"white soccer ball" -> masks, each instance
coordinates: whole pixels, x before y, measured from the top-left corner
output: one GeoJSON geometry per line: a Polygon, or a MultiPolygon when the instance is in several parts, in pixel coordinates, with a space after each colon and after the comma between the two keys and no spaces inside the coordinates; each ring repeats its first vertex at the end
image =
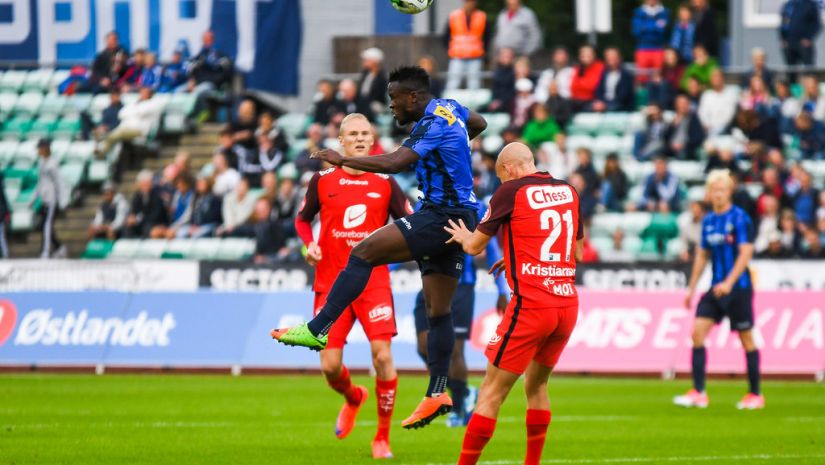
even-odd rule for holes
{"type": "Polygon", "coordinates": [[[421,13],[433,4],[433,0],[391,0],[392,6],[397,10],[402,13],[409,14],[414,14],[421,13]]]}

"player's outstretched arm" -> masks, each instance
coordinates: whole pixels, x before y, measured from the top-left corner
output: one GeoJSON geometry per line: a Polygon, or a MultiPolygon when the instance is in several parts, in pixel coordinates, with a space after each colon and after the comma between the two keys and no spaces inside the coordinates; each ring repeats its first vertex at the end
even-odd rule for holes
{"type": "Polygon", "coordinates": [[[484,251],[492,236],[488,236],[477,229],[473,232],[469,231],[463,221],[459,218],[458,223],[450,218],[448,226],[443,228],[453,236],[445,243],[458,243],[462,245],[464,252],[474,256],[479,254],[484,251]]]}
{"type": "Polygon", "coordinates": [[[345,157],[333,150],[329,149],[325,149],[311,154],[311,158],[325,161],[336,166],[346,166],[355,169],[368,172],[393,174],[408,170],[412,165],[418,161],[419,155],[413,150],[402,146],[393,152],[374,156],[365,156],[345,157]]]}
{"type": "Polygon", "coordinates": [[[471,110],[469,112],[469,117],[467,121],[467,128],[469,139],[473,139],[480,135],[487,127],[487,123],[485,119],[479,114],[471,110]]]}

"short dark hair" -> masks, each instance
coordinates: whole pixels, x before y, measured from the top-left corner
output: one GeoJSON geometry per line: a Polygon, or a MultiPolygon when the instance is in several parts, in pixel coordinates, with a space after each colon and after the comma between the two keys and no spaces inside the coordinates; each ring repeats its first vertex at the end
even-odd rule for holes
{"type": "Polygon", "coordinates": [[[430,90],[430,77],[424,69],[418,66],[405,66],[397,68],[390,73],[389,78],[389,82],[396,82],[411,90],[427,92],[430,90]]]}

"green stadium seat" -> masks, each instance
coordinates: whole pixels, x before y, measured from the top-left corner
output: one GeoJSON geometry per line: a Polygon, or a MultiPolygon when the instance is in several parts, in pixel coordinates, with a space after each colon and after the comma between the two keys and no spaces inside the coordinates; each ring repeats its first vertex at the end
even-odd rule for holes
{"type": "Polygon", "coordinates": [[[304,134],[308,126],[309,118],[305,113],[286,113],[277,119],[277,126],[282,129],[288,138],[297,139],[303,137],[304,134]]]}
{"type": "Polygon", "coordinates": [[[66,116],[58,121],[53,132],[53,137],[58,138],[73,139],[80,133],[81,125],[80,119],[75,116],[66,116]]]}
{"type": "Polygon", "coordinates": [[[622,247],[629,252],[635,256],[637,256],[641,248],[642,248],[643,242],[641,238],[637,236],[625,236],[622,242],[622,247]]]}
{"type": "Polygon", "coordinates": [[[600,133],[610,133],[620,135],[626,133],[629,126],[632,113],[620,112],[610,112],[604,114],[601,122],[597,130],[600,133]]]}
{"type": "Polygon", "coordinates": [[[85,251],[82,253],[81,258],[86,259],[105,259],[112,251],[114,245],[114,241],[98,239],[89,242],[86,247],[85,251]]]}
{"type": "Polygon", "coordinates": [[[85,164],[93,158],[95,149],[95,141],[76,141],[71,143],[66,153],[65,157],[67,161],[77,161],[85,164]]]}
{"type": "Polygon", "coordinates": [[[52,115],[56,116],[62,114],[63,110],[67,103],[68,99],[66,96],[57,94],[46,94],[44,97],[39,109],[40,115],[52,115]]]}
{"type": "Polygon", "coordinates": [[[665,260],[675,260],[679,258],[682,253],[686,251],[688,246],[686,242],[679,238],[674,238],[667,242],[665,252],[665,260]]]}
{"type": "Polygon", "coordinates": [[[628,124],[627,131],[631,134],[644,129],[646,122],[646,118],[644,113],[640,111],[630,114],[628,124]]]}
{"type": "Polygon", "coordinates": [[[497,155],[499,151],[504,146],[504,141],[501,136],[497,135],[490,135],[483,138],[482,143],[482,150],[487,153],[497,155]]]}
{"type": "Polygon", "coordinates": [[[111,166],[108,160],[93,159],[89,164],[88,168],[87,181],[92,184],[100,184],[111,178],[110,177],[111,173],[110,166],[111,166]]]}
{"type": "Polygon", "coordinates": [[[0,140],[0,169],[4,168],[7,165],[12,161],[17,150],[19,143],[17,140],[10,139],[8,140],[0,140]]]}
{"type": "Polygon", "coordinates": [[[668,164],[669,170],[679,178],[683,182],[701,182],[705,179],[704,167],[700,162],[696,161],[673,160],[668,164]]]}
{"type": "Polygon", "coordinates": [[[11,216],[11,232],[28,232],[34,230],[35,220],[35,212],[30,208],[23,208],[19,209],[13,209],[11,216]]]}
{"type": "Polygon", "coordinates": [[[643,240],[643,241],[639,250],[637,254],[637,259],[644,261],[658,261],[662,259],[662,255],[659,249],[659,245],[658,241],[654,238],[647,238],[643,240]]]}
{"type": "Polygon", "coordinates": [[[704,185],[698,185],[689,188],[687,192],[687,198],[689,202],[700,201],[700,202],[705,200],[705,196],[706,192],[704,185]]]}
{"type": "Polygon", "coordinates": [[[593,139],[591,136],[582,134],[574,134],[569,136],[568,136],[566,142],[568,149],[574,151],[580,148],[592,149],[593,145],[593,139]]]}
{"type": "Polygon", "coordinates": [[[484,133],[484,136],[499,135],[509,126],[511,121],[509,113],[485,113],[481,115],[487,120],[487,127],[484,133]]]}
{"type": "Polygon", "coordinates": [[[2,74],[2,79],[0,79],[0,91],[20,92],[26,79],[27,73],[26,71],[13,70],[9,70],[2,74]]]}
{"type": "Polygon", "coordinates": [[[119,239],[114,244],[108,258],[130,259],[134,258],[137,253],[140,246],[141,240],[137,239],[119,239]]]}
{"type": "Polygon", "coordinates": [[[9,203],[14,203],[18,197],[21,191],[22,187],[22,178],[12,178],[10,179],[4,179],[4,191],[6,198],[9,203]]]}
{"type": "Polygon", "coordinates": [[[30,118],[23,116],[17,116],[4,122],[2,126],[2,134],[4,138],[23,139],[26,135],[34,122],[30,118]]]}
{"type": "Polygon", "coordinates": [[[50,79],[48,86],[49,92],[57,92],[59,85],[64,81],[70,76],[70,70],[55,70],[50,79]]]}
{"type": "Polygon", "coordinates": [[[470,109],[476,111],[483,106],[489,104],[492,99],[492,93],[490,89],[479,89],[475,90],[461,89],[456,89],[452,90],[445,90],[443,93],[443,98],[448,99],[453,99],[470,109]]]}
{"type": "MultiPolygon", "coordinates": [[[[64,138],[57,138],[52,141],[51,148],[52,157],[53,156],[61,160],[63,160],[72,142],[68,139],[64,138]]],[[[56,137],[54,133],[52,135],[56,137]]]]}
{"type": "Polygon", "coordinates": [[[394,125],[394,119],[391,113],[382,113],[377,115],[376,116],[376,126],[378,127],[379,131],[382,136],[390,136],[392,132],[394,125]]]}
{"type": "Polygon", "coordinates": [[[0,114],[6,115],[11,113],[17,100],[18,96],[16,93],[4,92],[0,94],[0,114]]]}
{"type": "Polygon", "coordinates": [[[651,221],[651,214],[647,212],[627,212],[622,214],[621,213],[622,228],[626,235],[627,236],[638,236],[646,228],[647,228],[651,221]]]}
{"type": "Polygon", "coordinates": [[[14,156],[14,165],[22,169],[27,169],[34,166],[37,162],[38,155],[36,146],[38,141],[37,139],[29,139],[21,143],[20,143],[14,156]]]}
{"type": "Polygon", "coordinates": [[[601,255],[611,250],[613,246],[613,241],[611,237],[603,236],[599,236],[595,237],[591,237],[590,240],[591,245],[595,248],[600,255],[601,255]]]}
{"type": "Polygon", "coordinates": [[[41,68],[34,70],[28,72],[23,83],[21,88],[23,92],[30,91],[34,91],[42,93],[48,92],[51,78],[54,72],[52,69],[41,68]]]}
{"type": "Polygon", "coordinates": [[[635,104],[637,108],[642,108],[648,104],[648,91],[646,87],[642,86],[637,86],[635,93],[635,104]]]}
{"type": "Polygon", "coordinates": [[[92,102],[93,98],[91,94],[76,94],[68,97],[66,104],[63,109],[63,115],[78,115],[82,112],[88,110],[92,102]]]}
{"type": "Polygon", "coordinates": [[[634,134],[627,134],[621,137],[621,143],[620,147],[618,151],[620,156],[633,157],[633,150],[635,142],[635,138],[634,134]]]}
{"type": "Polygon", "coordinates": [[[85,172],[86,164],[74,161],[69,161],[59,167],[61,175],[69,187],[73,190],[81,184],[85,172]]]}
{"type": "Polygon", "coordinates": [[[57,124],[57,120],[55,115],[42,115],[32,123],[27,133],[27,137],[32,138],[52,137],[51,136],[57,124]]]}
{"type": "Polygon", "coordinates": [[[591,224],[590,233],[591,239],[597,237],[610,237],[616,229],[622,228],[622,213],[599,213],[593,216],[591,224]]]}
{"type": "Polygon", "coordinates": [[[17,100],[12,111],[16,114],[23,114],[32,116],[37,114],[40,106],[43,100],[43,95],[39,92],[34,92],[30,91],[20,95],[17,100]]]}
{"type": "Polygon", "coordinates": [[[592,150],[595,157],[604,158],[609,153],[614,152],[619,153],[619,150],[622,145],[622,138],[613,134],[600,134],[593,139],[592,150]]]}
{"type": "Polygon", "coordinates": [[[182,259],[189,258],[194,245],[194,241],[190,239],[174,239],[169,241],[161,257],[165,259],[182,259]]]}
{"type": "Polygon", "coordinates": [[[583,134],[594,134],[598,132],[603,121],[604,115],[600,113],[588,113],[578,113],[573,119],[568,127],[568,132],[570,135],[583,134]]]}
{"type": "Polygon", "coordinates": [[[224,239],[219,242],[217,250],[213,258],[217,260],[222,260],[233,261],[242,260],[248,258],[254,250],[254,240],[239,238],[230,238],[228,239],[224,239]],[[249,250],[249,243],[252,242],[252,251],[249,250]]]}
{"type": "Polygon", "coordinates": [[[650,237],[662,240],[668,240],[674,238],[678,235],[678,227],[675,214],[669,213],[655,213],[650,216],[649,224],[642,232],[642,237],[645,238],[651,238],[650,237]]]}
{"type": "Polygon", "coordinates": [[[212,260],[215,256],[221,239],[205,238],[201,239],[195,239],[190,253],[190,258],[201,260],[212,260]]]}
{"type": "Polygon", "coordinates": [[[154,259],[159,259],[163,254],[167,244],[167,240],[163,239],[149,239],[141,241],[136,252],[133,258],[154,259]]]}

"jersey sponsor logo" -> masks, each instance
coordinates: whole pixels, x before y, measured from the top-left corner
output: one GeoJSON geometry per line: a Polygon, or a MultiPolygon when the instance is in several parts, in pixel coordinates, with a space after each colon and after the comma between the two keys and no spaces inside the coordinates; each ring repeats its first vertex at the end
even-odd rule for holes
{"type": "Polygon", "coordinates": [[[412,230],[412,226],[410,222],[405,218],[401,218],[400,220],[408,230],[412,230]]]}
{"type": "Polygon", "coordinates": [[[570,283],[556,283],[554,279],[550,278],[546,278],[542,283],[548,291],[558,296],[570,296],[575,295],[576,291],[574,286],[570,283]]]}
{"type": "Polygon", "coordinates": [[[361,225],[365,222],[367,215],[367,206],[364,204],[357,204],[349,207],[345,210],[343,220],[343,227],[346,229],[352,229],[361,225]]]}
{"type": "Polygon", "coordinates": [[[376,192],[368,192],[366,195],[371,198],[377,199],[381,198],[381,194],[376,192]]]}
{"type": "Polygon", "coordinates": [[[717,245],[721,244],[726,241],[726,235],[721,233],[710,233],[712,234],[708,234],[706,238],[707,242],[711,245],[717,245]]]}
{"type": "Polygon", "coordinates": [[[12,302],[7,300],[0,301],[0,346],[3,345],[10,336],[15,326],[17,318],[17,312],[16,308],[12,302]]]}
{"type": "Polygon", "coordinates": [[[448,122],[448,125],[452,126],[456,122],[456,118],[453,113],[454,107],[448,104],[447,106],[438,105],[434,111],[433,114],[440,117],[444,119],[448,122]]]}
{"type": "Polygon", "coordinates": [[[336,167],[330,167],[329,169],[323,170],[319,172],[319,175],[322,176],[332,173],[335,171],[336,167]]]}
{"type": "Polygon", "coordinates": [[[369,321],[374,323],[376,322],[388,320],[393,317],[393,310],[391,306],[386,304],[381,304],[372,309],[368,314],[369,321]]]}
{"type": "Polygon", "coordinates": [[[529,186],[526,191],[528,202],[531,208],[536,210],[548,208],[554,206],[573,202],[574,198],[570,186],[564,185],[557,186],[549,185],[542,185],[538,186],[529,186]]]}
{"type": "Polygon", "coordinates": [[[173,314],[167,313],[161,318],[149,318],[147,311],[142,311],[134,318],[127,319],[118,317],[108,318],[89,317],[86,310],[78,312],[69,311],[62,317],[53,316],[51,309],[36,309],[28,313],[21,321],[14,344],[26,346],[32,345],[83,346],[105,345],[129,347],[135,346],[152,347],[164,347],[170,344],[169,334],[177,325],[173,314]]]}
{"type": "Polygon", "coordinates": [[[343,178],[339,181],[340,186],[341,185],[348,185],[367,186],[369,185],[369,181],[365,180],[354,180],[343,178]]]}
{"type": "Polygon", "coordinates": [[[373,173],[377,176],[383,179],[388,180],[390,179],[390,176],[386,174],[380,173],[373,173]]]}
{"type": "Polygon", "coordinates": [[[543,265],[528,263],[522,263],[521,270],[522,275],[542,277],[575,277],[576,269],[573,267],[568,267],[552,265],[543,265]]]}
{"type": "Polygon", "coordinates": [[[488,345],[495,345],[501,341],[503,339],[502,338],[499,334],[495,333],[490,339],[488,343],[488,345]]]}

